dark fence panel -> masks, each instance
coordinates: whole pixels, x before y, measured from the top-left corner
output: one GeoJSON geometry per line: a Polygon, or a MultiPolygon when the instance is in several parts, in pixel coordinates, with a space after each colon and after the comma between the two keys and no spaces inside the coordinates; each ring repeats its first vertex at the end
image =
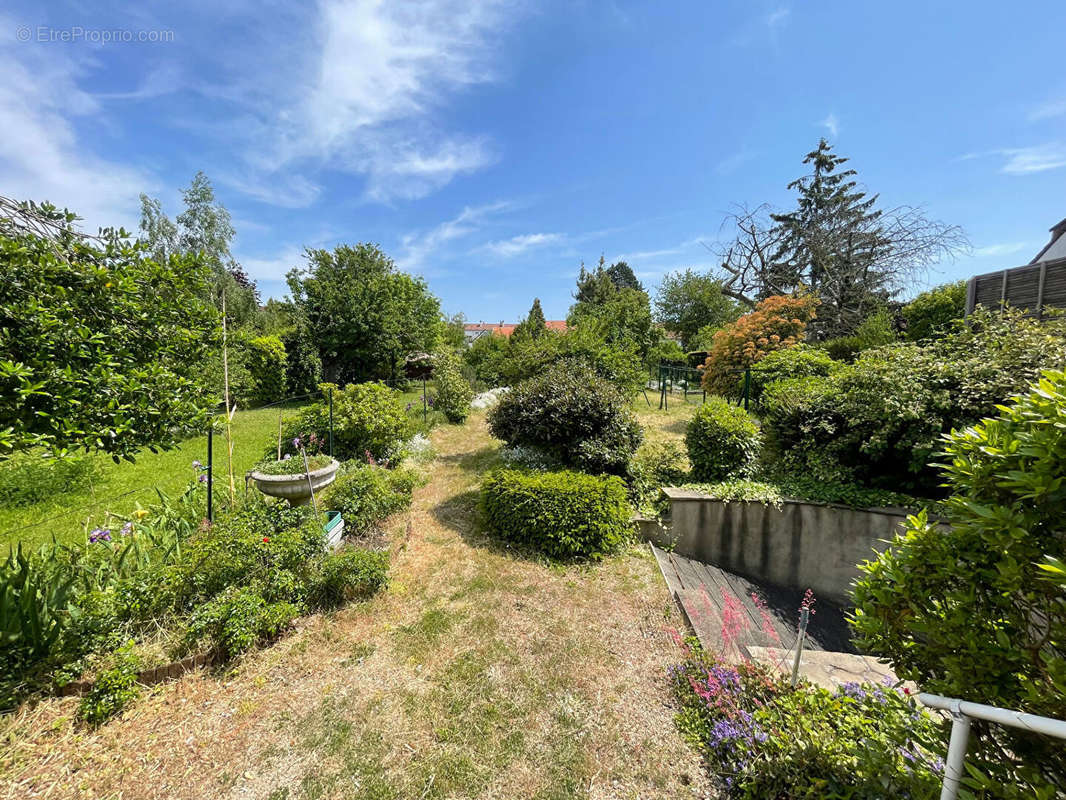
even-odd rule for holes
{"type": "Polygon", "coordinates": [[[1045,307],[1066,308],[1066,259],[1057,259],[976,276],[968,280],[966,312],[968,316],[978,304],[995,309],[1005,302],[1012,307],[1024,309],[1037,316],[1041,316],[1045,307]]]}

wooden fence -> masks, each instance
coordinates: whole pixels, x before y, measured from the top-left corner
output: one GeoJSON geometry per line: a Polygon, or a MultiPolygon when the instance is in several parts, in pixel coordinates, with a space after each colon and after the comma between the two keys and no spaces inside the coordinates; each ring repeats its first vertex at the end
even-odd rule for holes
{"type": "Polygon", "coordinates": [[[1015,308],[1022,308],[1039,317],[1047,307],[1066,308],[1066,258],[1031,264],[976,276],[970,279],[967,284],[966,314],[969,315],[978,304],[991,308],[998,308],[1004,302],[1015,308]]]}

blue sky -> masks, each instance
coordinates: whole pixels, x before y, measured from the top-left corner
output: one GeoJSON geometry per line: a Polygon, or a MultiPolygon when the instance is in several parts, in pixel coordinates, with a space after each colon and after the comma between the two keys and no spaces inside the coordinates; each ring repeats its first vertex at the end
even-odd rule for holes
{"type": "Polygon", "coordinates": [[[9,3],[0,14],[0,193],[68,205],[92,225],[136,227],[140,191],[159,197],[172,216],[179,211],[179,191],[199,168],[207,172],[239,231],[234,253],[268,296],[283,296],[285,271],[300,263],[303,247],[375,240],[404,268],[424,275],[448,313],[464,312],[470,320],[517,320],[538,295],[549,318],[565,317],[579,263],[625,258],[650,289],[671,269],[714,266],[706,247],[718,238],[723,217],[736,203],[789,205],[786,183],[804,172],[800,160],[824,134],[886,205],[921,205],[930,216],[963,226],[975,251],[929,276],[929,284],[1026,262],[1047,240],[1047,229],[1066,215],[1066,73],[1061,64],[1066,4],[1054,2],[673,2],[389,2],[249,3],[216,1],[190,4],[9,3]]]}

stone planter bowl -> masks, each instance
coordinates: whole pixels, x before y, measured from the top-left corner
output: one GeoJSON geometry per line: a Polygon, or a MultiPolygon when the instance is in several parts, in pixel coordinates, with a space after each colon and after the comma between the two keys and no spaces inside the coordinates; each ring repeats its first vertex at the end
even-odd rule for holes
{"type": "Polygon", "coordinates": [[[293,506],[307,505],[310,501],[312,487],[316,495],[335,480],[339,465],[338,460],[332,460],[329,465],[309,472],[284,475],[269,475],[256,471],[251,471],[250,476],[260,491],[268,496],[284,498],[293,506]]]}

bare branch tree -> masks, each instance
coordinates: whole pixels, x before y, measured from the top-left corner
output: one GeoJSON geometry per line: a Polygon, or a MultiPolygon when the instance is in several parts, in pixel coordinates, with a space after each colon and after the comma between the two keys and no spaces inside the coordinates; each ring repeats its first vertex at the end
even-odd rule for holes
{"type": "Polygon", "coordinates": [[[771,206],[764,203],[753,209],[741,204],[723,219],[719,233],[731,228],[732,240],[727,244],[703,245],[720,260],[722,293],[752,308],[763,297],[790,292],[794,287],[781,280],[775,265],[774,257],[784,240],[784,234],[774,226],[770,220],[771,206]]]}

